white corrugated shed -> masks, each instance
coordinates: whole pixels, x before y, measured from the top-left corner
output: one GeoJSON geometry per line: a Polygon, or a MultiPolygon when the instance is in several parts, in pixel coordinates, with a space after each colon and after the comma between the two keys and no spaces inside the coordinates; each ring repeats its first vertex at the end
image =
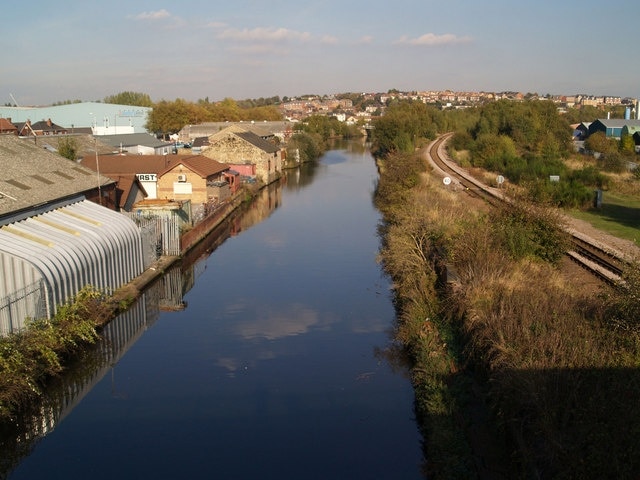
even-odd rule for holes
{"type": "Polygon", "coordinates": [[[142,273],[143,263],[141,233],[134,222],[123,215],[86,200],[82,200],[47,212],[5,225],[0,228],[0,336],[23,328],[25,318],[51,317],[55,314],[57,307],[67,301],[87,284],[109,292],[123,285],[142,273]]]}

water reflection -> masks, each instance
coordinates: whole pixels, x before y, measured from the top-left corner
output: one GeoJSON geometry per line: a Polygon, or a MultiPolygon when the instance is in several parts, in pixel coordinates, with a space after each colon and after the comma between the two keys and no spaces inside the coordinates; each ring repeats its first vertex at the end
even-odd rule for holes
{"type": "MultiPolygon", "coordinates": [[[[0,424],[0,479],[5,479],[24,457],[29,456],[36,444],[55,429],[59,424],[105,376],[111,375],[112,397],[124,399],[127,393],[117,390],[115,366],[126,353],[157,320],[161,311],[179,311],[186,308],[184,297],[193,287],[197,279],[204,271],[206,264],[200,260],[205,258],[228,238],[248,229],[267,218],[281,203],[282,184],[277,182],[261,190],[254,201],[241,207],[211,235],[205,239],[176,265],[149,287],[133,305],[103,328],[100,341],[67,368],[65,373],[51,381],[41,399],[29,406],[11,422],[0,424]]],[[[231,360],[219,359],[220,364],[229,370],[235,370],[231,360]]]]}
{"type": "Polygon", "coordinates": [[[315,182],[307,182],[304,167],[298,181],[292,171],[282,181],[265,190],[255,204],[246,206],[184,258],[182,263],[145,293],[138,319],[118,328],[119,333],[107,346],[114,352],[88,361],[83,379],[62,388],[73,393],[95,384],[90,394],[70,395],[63,414],[59,412],[45,420],[36,413],[25,431],[45,437],[33,424],[48,422],[50,435],[31,453],[37,439],[26,441],[10,440],[13,466],[29,455],[14,471],[15,478],[36,478],[55,468],[58,477],[125,478],[258,478],[265,475],[283,478],[416,478],[421,455],[418,436],[411,409],[413,397],[410,383],[389,371],[382,352],[374,356],[375,345],[386,344],[394,314],[387,283],[374,259],[379,246],[375,231],[379,216],[370,203],[377,171],[370,156],[330,151],[311,172],[315,182]],[[60,425],[59,423],[83,399],[82,404],[60,425]]]}
{"type": "MultiPolygon", "coordinates": [[[[159,302],[149,300],[167,297],[167,292],[159,292],[164,284],[158,283],[145,294],[128,310],[106,325],[101,334],[101,341],[68,368],[65,374],[51,382],[41,400],[28,408],[10,423],[2,425],[0,432],[0,451],[2,452],[0,468],[0,478],[6,478],[10,471],[17,466],[22,458],[29,455],[36,443],[54,430],[59,423],[74,409],[91,389],[109,373],[127,351],[154,322],[158,318],[159,302]]],[[[173,292],[168,292],[171,297],[173,292]]]]}
{"type": "MultiPolygon", "coordinates": [[[[241,321],[236,324],[235,333],[246,339],[262,338],[272,340],[288,336],[304,334],[312,328],[325,327],[332,322],[328,319],[321,319],[318,312],[304,305],[294,304],[284,306],[276,305],[266,305],[262,303],[258,306],[254,305],[256,309],[253,315],[248,315],[251,321],[241,321]]],[[[242,311],[248,310],[246,304],[242,311]]]]}

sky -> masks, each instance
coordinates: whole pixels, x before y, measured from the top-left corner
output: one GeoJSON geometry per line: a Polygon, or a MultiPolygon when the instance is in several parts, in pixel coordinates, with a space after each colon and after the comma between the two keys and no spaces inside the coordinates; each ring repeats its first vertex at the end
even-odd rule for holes
{"type": "Polygon", "coordinates": [[[102,101],[105,97],[127,91],[149,94],[153,101],[183,99],[187,101],[260,98],[355,92],[378,93],[396,89],[403,91],[445,90],[498,92],[507,91],[559,95],[584,94],[640,98],[640,65],[634,53],[640,19],[640,1],[620,0],[614,4],[591,0],[436,0],[241,0],[211,1],[111,0],[104,2],[70,0],[9,2],[1,8],[3,48],[0,57],[0,104],[45,105],[68,100],[102,101]]]}

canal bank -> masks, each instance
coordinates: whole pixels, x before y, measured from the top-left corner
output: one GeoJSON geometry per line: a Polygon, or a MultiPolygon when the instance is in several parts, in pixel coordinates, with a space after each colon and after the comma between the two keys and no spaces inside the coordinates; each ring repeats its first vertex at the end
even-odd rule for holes
{"type": "Polygon", "coordinates": [[[101,331],[119,315],[127,310],[142,294],[150,286],[178,264],[185,256],[197,249],[198,245],[245,203],[253,200],[259,192],[268,186],[246,190],[231,199],[191,229],[181,239],[181,255],[164,255],[153,262],[149,268],[129,282],[116,289],[108,295],[88,284],[67,303],[61,306],[53,319],[29,319],[31,326],[24,331],[11,336],[0,338],[0,423],[11,419],[32,402],[40,398],[48,382],[58,375],[71,363],[99,338],[95,330],[101,331]]]}
{"type": "Polygon", "coordinates": [[[157,281],[126,311],[144,314],[135,330],[115,318],[105,329],[132,333],[117,352],[109,336],[96,348],[110,355],[97,373],[88,372],[81,401],[71,398],[70,407],[15,465],[10,480],[40,478],[53,468],[59,478],[187,478],[404,478],[420,478],[421,444],[413,412],[413,391],[400,361],[390,360],[389,341],[395,315],[387,280],[376,261],[378,212],[372,207],[371,196],[378,174],[367,152],[333,151],[318,162],[288,176],[281,189],[263,189],[254,202],[240,209],[157,281]],[[164,309],[168,285],[178,287],[182,309],[164,309]]]}

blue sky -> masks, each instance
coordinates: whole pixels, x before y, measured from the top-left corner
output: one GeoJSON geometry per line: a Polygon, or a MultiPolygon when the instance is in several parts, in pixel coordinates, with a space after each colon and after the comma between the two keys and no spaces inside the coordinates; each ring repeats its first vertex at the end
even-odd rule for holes
{"type": "Polygon", "coordinates": [[[633,50],[640,20],[640,1],[622,0],[612,4],[603,1],[439,0],[297,0],[174,1],[112,0],[102,2],[69,0],[33,2],[10,2],[2,7],[2,65],[0,69],[0,104],[12,102],[11,94],[20,105],[43,105],[70,99],[94,101],[126,90],[150,94],[152,100],[250,98],[348,92],[384,92],[394,88],[401,90],[429,90],[514,91],[559,94],[580,93],[640,98],[640,65],[633,50]]]}

